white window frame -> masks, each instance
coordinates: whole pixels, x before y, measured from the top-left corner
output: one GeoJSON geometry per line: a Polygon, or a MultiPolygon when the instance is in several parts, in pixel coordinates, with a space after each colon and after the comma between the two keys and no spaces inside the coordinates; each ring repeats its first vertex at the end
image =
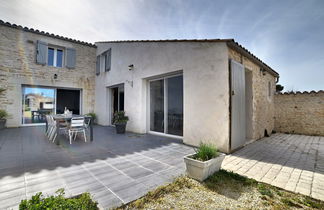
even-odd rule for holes
{"type": "Polygon", "coordinates": [[[65,54],[65,50],[62,48],[53,46],[49,45],[51,46],[48,46],[47,53],[47,66],[55,67],[59,68],[63,68],[64,67],[65,57],[64,58],[65,54]],[[48,50],[51,49],[49,48],[54,49],[54,53],[53,57],[54,55],[53,61],[53,65],[49,65],[48,62],[48,50]],[[62,51],[62,66],[57,66],[57,51],[60,50],[62,51]]]}

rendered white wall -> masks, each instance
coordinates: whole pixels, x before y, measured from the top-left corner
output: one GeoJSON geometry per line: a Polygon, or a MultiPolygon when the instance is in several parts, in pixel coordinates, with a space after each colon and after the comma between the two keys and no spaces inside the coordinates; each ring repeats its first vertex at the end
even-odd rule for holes
{"type": "Polygon", "coordinates": [[[107,72],[101,72],[99,76],[96,76],[96,91],[95,110],[98,116],[98,123],[104,125],[109,125],[109,100],[107,96],[107,87],[123,83],[125,83],[125,110],[130,119],[126,129],[129,131],[143,133],[147,132],[147,79],[181,71],[183,72],[184,86],[184,132],[183,141],[188,144],[197,146],[201,141],[215,143],[221,151],[228,152],[229,130],[229,84],[228,61],[228,50],[225,43],[207,42],[133,42],[129,43],[97,43],[97,56],[111,47],[112,49],[111,71],[107,72]],[[130,64],[134,65],[134,71],[127,70],[130,64]],[[127,81],[133,81],[133,88],[127,81]]]}

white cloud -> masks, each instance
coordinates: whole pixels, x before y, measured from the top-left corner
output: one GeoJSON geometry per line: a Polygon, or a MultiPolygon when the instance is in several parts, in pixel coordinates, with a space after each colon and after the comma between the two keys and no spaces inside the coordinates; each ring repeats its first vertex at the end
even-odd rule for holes
{"type": "Polygon", "coordinates": [[[234,38],[244,46],[275,69],[281,73],[281,82],[287,86],[293,86],[297,90],[310,89],[324,89],[324,68],[322,50],[324,46],[324,30],[322,26],[324,21],[324,1],[320,0],[297,1],[293,0],[283,1],[267,1],[251,0],[247,2],[243,0],[232,1],[218,0],[133,0],[57,0],[53,1],[47,0],[0,0],[0,19],[25,26],[89,42],[108,40],[141,39],[208,38],[234,38]]]}

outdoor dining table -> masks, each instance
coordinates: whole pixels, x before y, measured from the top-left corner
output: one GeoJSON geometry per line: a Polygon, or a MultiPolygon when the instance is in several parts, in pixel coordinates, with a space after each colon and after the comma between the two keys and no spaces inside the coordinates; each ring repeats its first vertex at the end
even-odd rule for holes
{"type": "MultiPolygon", "coordinates": [[[[56,133],[57,133],[55,141],[58,146],[59,144],[59,137],[58,139],[59,133],[59,126],[60,122],[64,121],[66,122],[71,121],[72,118],[77,117],[84,117],[86,121],[87,120],[90,120],[89,126],[90,132],[90,142],[94,141],[93,140],[93,118],[92,120],[91,116],[85,115],[71,115],[59,114],[55,114],[57,115],[52,115],[54,119],[56,122],[57,130],[56,128],[56,133]]],[[[46,119],[46,131],[48,128],[48,123],[46,119]]]]}

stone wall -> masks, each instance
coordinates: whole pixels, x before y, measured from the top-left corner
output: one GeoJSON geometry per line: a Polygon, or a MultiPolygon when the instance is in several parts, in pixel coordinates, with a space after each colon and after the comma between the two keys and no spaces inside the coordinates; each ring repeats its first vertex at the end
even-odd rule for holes
{"type": "Polygon", "coordinates": [[[5,109],[10,115],[7,121],[7,127],[15,127],[21,125],[22,109],[22,85],[47,86],[65,88],[76,88],[82,90],[82,113],[86,113],[94,110],[95,69],[96,53],[96,47],[76,40],[69,40],[65,38],[42,34],[38,31],[32,32],[28,29],[15,26],[9,26],[4,24],[0,24],[0,88],[7,89],[0,94],[0,109],[5,109]],[[36,45],[38,39],[53,45],[65,48],[67,47],[76,49],[76,67],[73,69],[68,69],[64,67],[60,68],[36,64],[36,45]],[[57,79],[54,79],[54,74],[58,75],[57,79]]]}
{"type": "Polygon", "coordinates": [[[276,77],[267,72],[261,72],[260,69],[261,67],[252,61],[233,49],[229,49],[229,58],[234,60],[244,65],[246,71],[252,73],[252,120],[252,132],[251,136],[249,140],[256,140],[264,137],[265,131],[266,130],[268,134],[271,134],[274,128],[274,97],[276,81],[276,77]],[[271,87],[271,94],[269,97],[268,87],[270,81],[271,87]]]}
{"type": "Polygon", "coordinates": [[[275,97],[275,129],[277,132],[288,133],[292,133],[310,135],[319,135],[324,136],[324,91],[317,92],[313,91],[309,92],[286,93],[276,94],[275,97]]]}

